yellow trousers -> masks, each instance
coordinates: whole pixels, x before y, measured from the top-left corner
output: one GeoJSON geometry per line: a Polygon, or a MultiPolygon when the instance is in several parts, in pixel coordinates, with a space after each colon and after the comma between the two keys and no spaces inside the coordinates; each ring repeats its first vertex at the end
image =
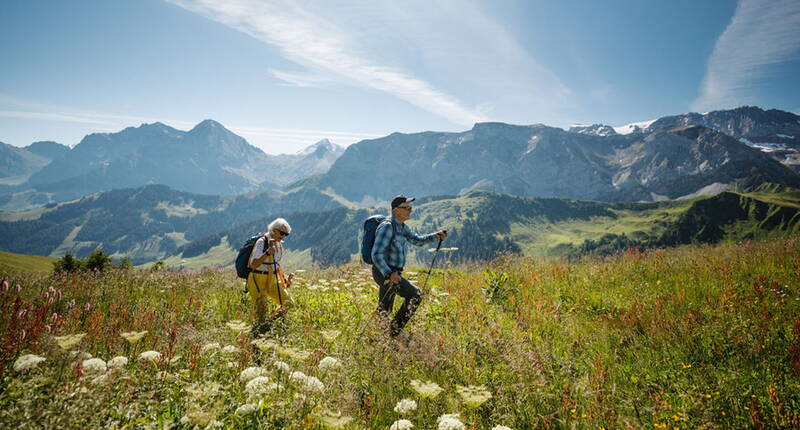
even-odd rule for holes
{"type": "Polygon", "coordinates": [[[271,299],[278,307],[273,314],[274,317],[286,311],[292,304],[292,300],[285,286],[281,286],[279,290],[276,285],[276,278],[274,274],[264,274],[251,272],[247,280],[247,287],[248,293],[253,301],[255,308],[255,317],[257,325],[265,321],[267,305],[267,298],[271,299]]]}

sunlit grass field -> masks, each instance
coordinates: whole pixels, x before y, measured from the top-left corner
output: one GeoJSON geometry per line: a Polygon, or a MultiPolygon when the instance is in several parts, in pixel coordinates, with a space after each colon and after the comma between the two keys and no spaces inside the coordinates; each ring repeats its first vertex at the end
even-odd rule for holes
{"type": "MultiPolygon", "coordinates": [[[[274,327],[268,337],[253,345],[248,328],[250,301],[232,270],[157,272],[136,269],[99,274],[65,275],[4,273],[7,282],[0,291],[0,428],[405,428],[432,429],[621,428],[797,428],[800,424],[800,239],[625,253],[605,259],[587,259],[573,263],[508,256],[486,265],[461,266],[433,272],[420,308],[400,341],[389,339],[375,311],[377,294],[366,267],[354,264],[329,270],[300,272],[290,291],[296,304],[282,323],[274,327]]],[[[409,273],[422,286],[426,270],[409,273]]]]}

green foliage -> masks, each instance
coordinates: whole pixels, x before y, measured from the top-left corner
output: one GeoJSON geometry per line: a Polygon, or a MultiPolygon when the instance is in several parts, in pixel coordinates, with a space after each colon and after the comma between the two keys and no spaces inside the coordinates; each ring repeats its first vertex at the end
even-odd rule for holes
{"type": "Polygon", "coordinates": [[[159,260],[155,262],[150,266],[150,271],[155,272],[159,272],[167,270],[168,266],[167,263],[162,260],[159,260]]]}
{"type": "Polygon", "coordinates": [[[101,272],[111,265],[112,261],[111,257],[102,250],[100,249],[95,249],[90,253],[85,262],[85,268],[88,270],[99,271],[101,272]]]}
{"type": "Polygon", "coordinates": [[[53,263],[54,271],[56,273],[73,273],[78,271],[84,269],[84,263],[82,260],[75,258],[73,254],[68,251],[64,256],[53,263]]]}
{"type": "MultiPolygon", "coordinates": [[[[393,409],[402,398],[416,400],[418,407],[406,417],[418,428],[436,428],[439,415],[457,413],[468,428],[485,429],[500,425],[516,428],[791,428],[800,426],[800,286],[800,238],[783,240],[684,246],[670,250],[632,251],[605,258],[587,258],[570,263],[513,256],[499,257],[488,266],[466,265],[433,271],[423,303],[399,340],[389,339],[384,322],[375,314],[376,291],[368,268],[353,264],[297,274],[290,291],[295,306],[271,328],[262,352],[255,352],[248,331],[232,320],[251,321],[249,297],[241,293],[242,282],[229,271],[152,271],[138,270],[49,274],[11,274],[0,292],[0,428],[29,428],[35,410],[36,425],[49,428],[206,427],[211,419],[228,428],[320,428],[337,413],[353,419],[345,428],[385,429],[402,416],[393,409]],[[89,366],[58,346],[55,336],[87,333],[73,349],[106,361],[124,355],[130,360],[123,368],[90,374],[89,366]],[[253,397],[239,372],[259,365],[273,388],[253,397]],[[325,387],[321,393],[307,391],[299,374],[292,377],[276,368],[279,360],[292,370],[318,378],[325,387]],[[492,396],[481,405],[471,405],[459,392],[458,386],[480,386],[492,396]],[[412,388],[411,380],[432,381],[443,389],[435,398],[424,398],[412,388]],[[13,364],[26,353],[46,358],[34,370],[16,371],[13,364]],[[161,361],[138,360],[139,354],[150,349],[163,354],[161,361]],[[337,358],[341,367],[325,370],[319,367],[325,356],[337,358]],[[125,340],[122,332],[146,332],[136,344],[125,340]],[[248,416],[235,413],[244,404],[256,405],[248,416]]],[[[427,271],[408,268],[404,274],[420,284],[427,271]]]]}

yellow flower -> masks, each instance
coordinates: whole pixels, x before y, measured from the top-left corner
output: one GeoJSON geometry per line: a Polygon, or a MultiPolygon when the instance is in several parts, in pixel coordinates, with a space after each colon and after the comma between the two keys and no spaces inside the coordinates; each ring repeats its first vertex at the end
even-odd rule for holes
{"type": "Polygon", "coordinates": [[[329,342],[332,342],[342,333],[338,330],[321,330],[320,333],[325,340],[329,342]]]}
{"type": "Polygon", "coordinates": [[[133,331],[129,332],[124,332],[120,334],[122,337],[126,339],[129,343],[134,344],[141,340],[148,332],[149,331],[144,331],[138,332],[133,331]]]}
{"type": "Polygon", "coordinates": [[[692,366],[692,364],[683,364],[682,362],[682,368],[684,369],[691,368],[692,366]]]}
{"type": "MultiPolygon", "coordinates": [[[[476,408],[491,398],[492,394],[487,390],[485,386],[463,386],[457,385],[457,391],[468,408],[476,408]]],[[[576,412],[573,408],[572,413],[576,412]]]]}
{"type": "Polygon", "coordinates": [[[233,331],[235,333],[237,333],[250,330],[250,326],[244,322],[240,320],[232,320],[226,323],[227,327],[233,331]]]}
{"type": "Polygon", "coordinates": [[[68,351],[75,347],[86,335],[86,333],[79,333],[77,334],[61,336],[56,336],[55,339],[59,346],[63,349],[68,351]]]}
{"type": "Polygon", "coordinates": [[[409,382],[411,386],[422,398],[434,398],[438,396],[442,389],[439,385],[434,382],[430,381],[423,382],[418,380],[413,380],[409,382]]]}

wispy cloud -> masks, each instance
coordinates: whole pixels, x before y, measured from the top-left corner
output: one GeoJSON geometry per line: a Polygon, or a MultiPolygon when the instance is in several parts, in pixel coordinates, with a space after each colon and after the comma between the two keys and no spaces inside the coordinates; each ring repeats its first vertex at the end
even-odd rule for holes
{"type": "Polygon", "coordinates": [[[800,58],[800,3],[796,0],[740,0],[731,22],[718,39],[709,60],[699,96],[692,104],[692,110],[704,111],[755,103],[758,88],[768,76],[772,66],[800,58]]]}
{"type": "MultiPolygon", "coordinates": [[[[552,107],[567,99],[569,91],[554,74],[535,62],[513,39],[505,28],[483,12],[476,2],[466,0],[433,2],[411,0],[400,3],[356,0],[336,2],[318,1],[298,2],[282,0],[166,0],[188,10],[233,28],[278,48],[284,57],[318,74],[327,74],[370,89],[382,91],[462,126],[489,119],[485,106],[501,104],[507,106],[505,98],[514,98],[520,104],[552,107]],[[472,99],[469,105],[463,98],[472,99]]],[[[306,86],[314,84],[296,75],[273,71],[273,75],[292,85],[306,86]]]]}
{"type": "Polygon", "coordinates": [[[287,72],[273,69],[270,69],[270,73],[276,78],[281,81],[287,86],[304,87],[322,87],[328,80],[327,78],[306,73],[287,72]]]}
{"type": "Polygon", "coordinates": [[[358,46],[346,31],[330,20],[302,7],[298,2],[288,1],[232,0],[221,2],[214,0],[167,0],[172,3],[243,32],[279,48],[285,57],[300,64],[330,72],[371,88],[389,93],[423,109],[441,116],[455,123],[468,125],[485,119],[482,115],[429,83],[399,69],[376,63],[358,53],[358,46]]]}

